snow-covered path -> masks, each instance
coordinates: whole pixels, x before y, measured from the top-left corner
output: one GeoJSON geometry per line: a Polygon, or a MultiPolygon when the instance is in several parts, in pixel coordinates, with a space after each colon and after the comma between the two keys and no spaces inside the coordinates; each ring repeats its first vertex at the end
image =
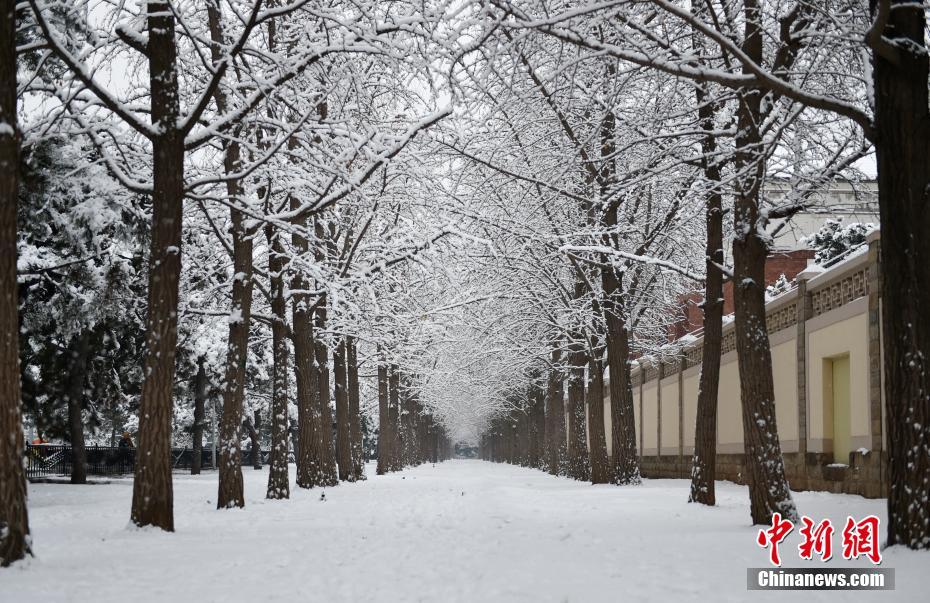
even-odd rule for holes
{"type": "MultiPolygon", "coordinates": [[[[0,601],[92,601],[96,602],[189,601],[655,601],[836,600],[919,600],[930,588],[930,554],[894,549],[885,552],[883,567],[896,567],[896,592],[746,592],[746,567],[765,567],[767,555],[753,543],[756,530],[749,525],[747,493],[743,487],[719,483],[717,509],[686,504],[688,482],[681,480],[649,480],[641,487],[592,486],[526,469],[477,461],[453,461],[378,477],[369,466],[369,481],[325,490],[302,491],[292,487],[291,501],[264,501],[265,473],[245,468],[247,507],[243,510],[215,511],[216,475],[175,475],[176,534],[127,528],[132,483],[128,480],[89,486],[31,484],[29,504],[37,557],[0,573],[0,601]]],[[[840,527],[848,514],[858,519],[873,512],[884,519],[884,501],[820,493],[796,494],[801,512],[817,519],[831,517],[840,527]]],[[[795,533],[783,547],[785,565],[798,565],[795,533]]],[[[838,559],[836,566],[867,565],[838,559]]]]}

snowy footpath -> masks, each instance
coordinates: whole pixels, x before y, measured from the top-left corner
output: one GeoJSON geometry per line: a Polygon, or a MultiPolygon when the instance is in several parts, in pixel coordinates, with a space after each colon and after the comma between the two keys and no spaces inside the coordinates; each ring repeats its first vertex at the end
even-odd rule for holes
{"type": "MultiPolygon", "coordinates": [[[[768,554],[754,543],[757,529],[749,525],[747,489],[728,483],[718,483],[718,508],[686,504],[689,483],[683,480],[648,480],[640,487],[593,486],[527,469],[475,461],[453,461],[378,477],[370,464],[368,481],[323,490],[302,491],[293,487],[290,501],[265,501],[266,472],[244,467],[247,507],[242,510],[215,511],[216,474],[175,475],[175,534],[128,528],[131,480],[115,480],[105,485],[34,484],[29,487],[29,509],[37,557],[0,572],[0,602],[45,601],[131,602],[342,601],[785,601],[925,601],[930,588],[930,555],[896,548],[884,551],[883,567],[897,568],[895,592],[746,591],[746,567],[766,567],[768,554]]],[[[843,561],[837,538],[848,514],[858,519],[873,513],[885,519],[885,501],[821,493],[796,493],[800,512],[818,520],[830,517],[839,528],[834,538],[834,566],[870,566],[869,561],[843,561]]],[[[821,567],[820,561],[800,562],[797,553],[797,529],[781,547],[784,566],[821,567]]]]}

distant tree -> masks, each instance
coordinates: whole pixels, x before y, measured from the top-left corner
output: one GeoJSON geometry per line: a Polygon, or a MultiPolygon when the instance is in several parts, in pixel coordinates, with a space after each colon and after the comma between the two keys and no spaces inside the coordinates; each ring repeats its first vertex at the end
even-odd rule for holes
{"type": "Polygon", "coordinates": [[[206,424],[205,409],[207,394],[207,386],[206,363],[205,358],[202,356],[197,359],[197,370],[193,386],[195,407],[193,415],[194,419],[192,427],[192,442],[193,456],[191,464],[191,475],[200,474],[202,461],[203,439],[204,428],[206,424]]]}
{"type": "Polygon", "coordinates": [[[355,481],[365,479],[364,468],[364,451],[363,438],[365,424],[361,415],[360,402],[360,389],[356,337],[347,335],[346,339],[347,357],[347,381],[348,395],[349,431],[353,476],[355,481]]]}
{"type": "Polygon", "coordinates": [[[72,444],[72,483],[85,483],[86,456],[84,450],[85,432],[91,433],[108,419],[111,435],[122,428],[121,419],[135,408],[142,377],[137,365],[142,345],[142,309],[137,301],[145,288],[139,274],[144,266],[143,253],[146,204],[124,191],[102,166],[93,164],[94,151],[61,136],[33,142],[22,156],[18,238],[21,258],[19,274],[22,314],[20,355],[24,405],[34,419],[36,429],[46,437],[62,437],[72,444]]]}
{"type": "Polygon", "coordinates": [[[382,475],[391,471],[391,445],[393,441],[393,423],[391,419],[389,396],[389,384],[388,367],[386,363],[379,361],[377,368],[378,407],[379,425],[377,443],[377,474],[382,475]]]}
{"type": "Polygon", "coordinates": [[[336,456],[339,481],[355,481],[355,476],[352,459],[352,445],[350,439],[350,433],[347,366],[347,346],[345,337],[340,337],[333,349],[333,373],[335,381],[334,396],[336,407],[336,456]]]}

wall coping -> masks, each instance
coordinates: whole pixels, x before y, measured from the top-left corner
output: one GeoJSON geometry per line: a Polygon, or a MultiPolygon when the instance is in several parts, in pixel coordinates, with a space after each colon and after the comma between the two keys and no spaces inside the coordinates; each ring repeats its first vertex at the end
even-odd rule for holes
{"type": "Polygon", "coordinates": [[[857,271],[869,263],[869,256],[867,249],[863,249],[826,270],[810,279],[807,284],[809,292],[825,287],[846,277],[849,273],[857,271]]]}

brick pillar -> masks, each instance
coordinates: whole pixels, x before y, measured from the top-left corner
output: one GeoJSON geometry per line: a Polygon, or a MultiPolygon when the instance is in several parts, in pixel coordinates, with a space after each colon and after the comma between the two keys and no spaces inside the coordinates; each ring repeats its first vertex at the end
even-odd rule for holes
{"type": "Polygon", "coordinates": [[[664,372],[663,368],[664,364],[660,359],[657,365],[656,390],[657,396],[657,458],[661,458],[662,454],[662,430],[661,426],[662,416],[662,397],[661,382],[664,372]]]}
{"type": "Polygon", "coordinates": [[[882,401],[882,342],[880,306],[881,300],[881,280],[880,231],[875,230],[867,236],[868,247],[867,289],[868,293],[868,347],[869,369],[869,399],[871,438],[871,458],[866,460],[866,464],[873,464],[871,469],[873,476],[877,477],[877,490],[867,494],[877,496],[887,496],[887,479],[885,457],[883,442],[882,401]]]}
{"type": "Polygon", "coordinates": [[[683,478],[689,477],[685,470],[684,455],[683,449],[684,447],[684,391],[683,393],[684,379],[683,374],[687,365],[687,356],[683,356],[679,361],[678,370],[678,401],[679,419],[678,423],[679,427],[678,434],[678,458],[679,476],[683,478]]]}
{"type": "Polygon", "coordinates": [[[639,366],[639,413],[639,445],[640,457],[644,456],[644,435],[643,430],[644,426],[643,409],[643,384],[645,377],[645,369],[641,363],[639,366]]]}
{"type": "Polygon", "coordinates": [[[870,448],[874,451],[883,450],[882,433],[882,375],[880,302],[881,298],[880,263],[880,231],[873,231],[868,237],[868,257],[869,261],[867,277],[868,305],[869,402],[872,440],[870,448]]]}
{"type": "Polygon", "coordinates": [[[798,421],[798,470],[800,482],[796,487],[805,489],[809,487],[808,482],[809,478],[807,457],[809,433],[807,412],[808,406],[808,395],[806,378],[807,374],[807,358],[806,321],[813,317],[812,297],[807,288],[808,280],[821,272],[814,270],[805,270],[797,275],[798,289],[797,296],[796,353],[798,421]]]}

